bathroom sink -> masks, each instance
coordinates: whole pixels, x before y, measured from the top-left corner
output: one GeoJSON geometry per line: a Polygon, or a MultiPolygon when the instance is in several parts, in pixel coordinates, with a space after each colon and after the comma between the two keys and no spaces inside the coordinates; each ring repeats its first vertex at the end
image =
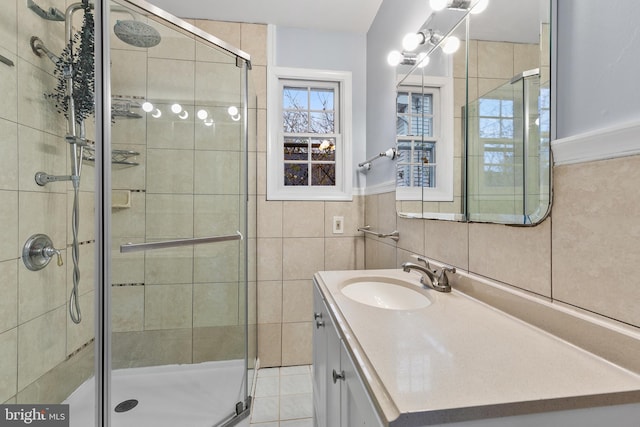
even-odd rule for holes
{"type": "Polygon", "coordinates": [[[387,278],[370,277],[346,282],[340,289],[341,293],[352,300],[359,303],[379,308],[394,310],[415,310],[427,307],[431,304],[431,301],[425,293],[416,285],[409,282],[387,278]]]}

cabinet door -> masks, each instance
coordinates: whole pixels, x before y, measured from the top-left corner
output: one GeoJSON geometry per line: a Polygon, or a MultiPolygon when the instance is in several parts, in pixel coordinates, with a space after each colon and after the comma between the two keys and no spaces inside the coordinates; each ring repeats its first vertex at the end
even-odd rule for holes
{"type": "Polygon", "coordinates": [[[313,391],[314,413],[314,427],[328,427],[326,416],[327,360],[327,348],[326,323],[322,323],[328,321],[328,315],[322,298],[316,286],[314,286],[314,318],[313,341],[313,391]]]}
{"type": "Polygon", "coordinates": [[[341,387],[341,411],[340,422],[342,427],[355,427],[359,426],[382,427],[382,424],[378,417],[376,410],[357,372],[349,354],[342,344],[341,346],[341,366],[344,376],[341,387]]]}
{"type": "MultiPolygon", "coordinates": [[[[340,426],[341,398],[341,389],[343,381],[339,379],[334,380],[333,371],[337,374],[341,374],[341,350],[342,344],[334,325],[326,328],[327,340],[327,370],[325,380],[327,385],[326,396],[326,413],[327,427],[335,427],[340,426]]],[[[342,424],[343,427],[348,427],[348,424],[342,424]]]]}

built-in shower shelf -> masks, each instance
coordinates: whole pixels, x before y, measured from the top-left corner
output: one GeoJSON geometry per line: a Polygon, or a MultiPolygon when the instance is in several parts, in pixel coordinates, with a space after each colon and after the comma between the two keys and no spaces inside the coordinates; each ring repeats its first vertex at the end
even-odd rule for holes
{"type": "MultiPolygon", "coordinates": [[[[141,154],[139,152],[130,150],[113,149],[111,157],[112,164],[121,165],[136,166],[140,163],[132,160],[130,160],[141,154]]],[[[83,156],[83,160],[91,162],[95,162],[95,148],[91,146],[84,147],[83,156]]]]}
{"type": "Polygon", "coordinates": [[[112,208],[120,209],[131,208],[131,190],[112,190],[112,200],[111,202],[112,208]]]}

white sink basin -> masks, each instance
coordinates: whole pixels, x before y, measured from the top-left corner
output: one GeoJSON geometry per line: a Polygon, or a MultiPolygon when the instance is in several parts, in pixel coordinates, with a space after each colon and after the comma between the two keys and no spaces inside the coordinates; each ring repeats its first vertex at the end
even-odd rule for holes
{"type": "Polygon", "coordinates": [[[340,289],[345,296],[357,302],[374,307],[393,310],[415,310],[424,308],[429,306],[432,302],[423,291],[414,284],[407,282],[386,278],[369,277],[347,282],[340,289]]]}

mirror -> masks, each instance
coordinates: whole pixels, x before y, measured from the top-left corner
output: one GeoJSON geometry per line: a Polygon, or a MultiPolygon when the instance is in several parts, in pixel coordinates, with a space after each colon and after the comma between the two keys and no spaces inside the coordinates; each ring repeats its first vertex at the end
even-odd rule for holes
{"type": "Polygon", "coordinates": [[[426,67],[398,68],[397,146],[399,154],[396,178],[398,212],[400,216],[530,225],[545,219],[550,205],[550,79],[549,0],[491,0],[482,14],[468,14],[458,9],[445,9],[431,15],[420,30],[430,28],[459,37],[462,41],[460,49],[452,55],[444,55],[439,48],[430,54],[431,60],[426,67]],[[451,163],[451,189],[444,195],[433,191],[433,187],[446,187],[437,169],[448,168],[451,163]],[[413,145],[412,162],[402,162],[402,145],[408,136],[421,142],[413,145]],[[434,76],[454,83],[450,92],[445,85],[440,98],[432,96],[434,76]],[[419,126],[414,126],[405,132],[402,114],[420,115],[419,126]],[[412,176],[419,175],[421,180],[406,181],[408,163],[414,167],[412,176]],[[421,96],[410,97],[406,87],[418,88],[422,84],[421,96]],[[452,157],[443,147],[447,143],[454,148],[452,157]],[[445,102],[452,92],[453,102],[445,102]],[[421,189],[422,195],[419,201],[417,194],[421,189]]]}
{"type": "Polygon", "coordinates": [[[429,55],[412,65],[399,65],[397,69],[396,130],[396,190],[397,210],[401,216],[416,218],[433,218],[455,220],[464,220],[463,179],[463,151],[462,114],[466,99],[465,93],[466,83],[466,11],[457,9],[434,12],[419,30],[428,40],[416,50],[418,56],[423,52],[429,55]],[[458,49],[451,53],[445,53],[447,41],[455,38],[460,41],[458,49]]]}

